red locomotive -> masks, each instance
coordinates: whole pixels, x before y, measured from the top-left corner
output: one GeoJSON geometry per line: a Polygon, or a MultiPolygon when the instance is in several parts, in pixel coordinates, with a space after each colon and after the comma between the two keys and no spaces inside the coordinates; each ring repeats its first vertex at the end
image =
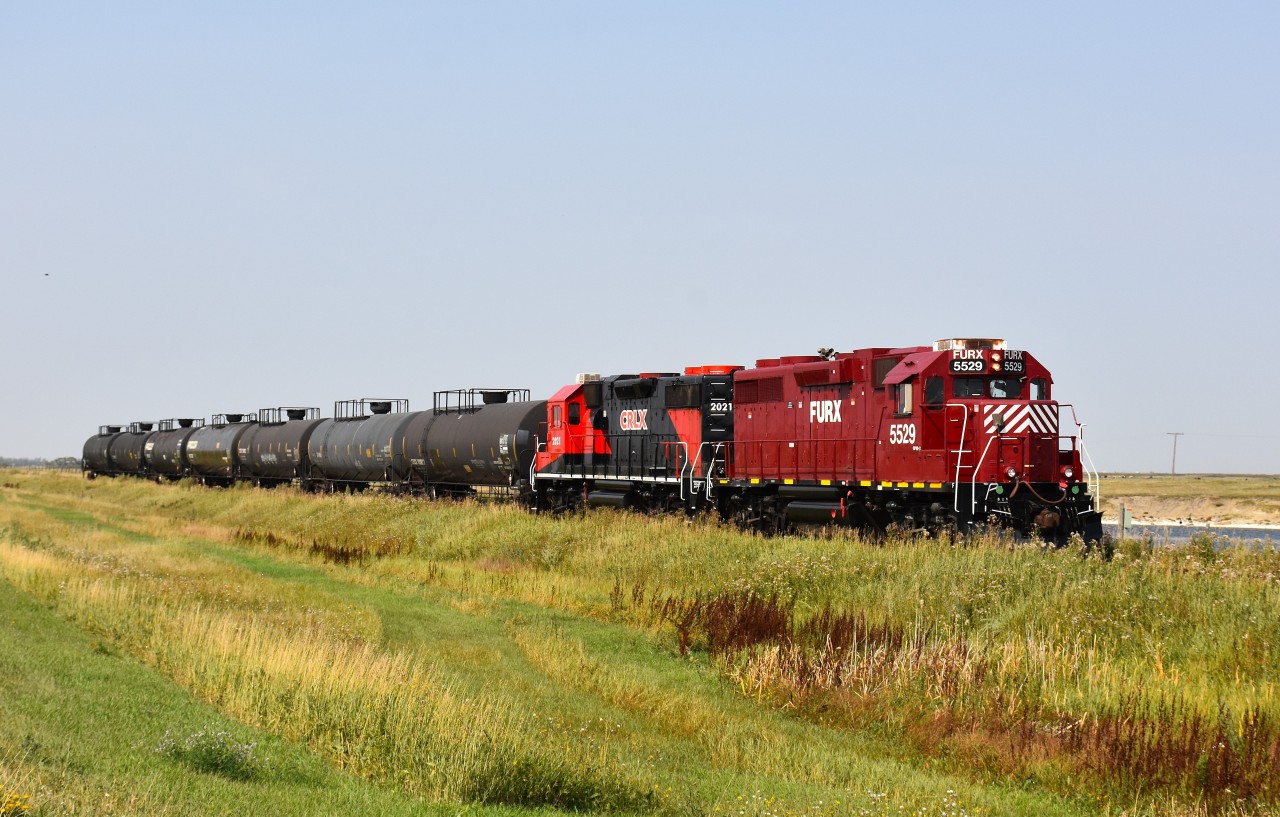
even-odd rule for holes
{"type": "Polygon", "coordinates": [[[1034,356],[993,339],[947,339],[926,347],[879,348],[757,361],[756,368],[700,367],[684,373],[583,377],[548,400],[547,423],[530,477],[533,498],[540,508],[562,509],[580,503],[661,510],[713,508],[742,527],[769,532],[795,524],[843,524],[882,530],[891,526],[938,531],[991,522],[1058,542],[1075,532],[1090,540],[1101,539],[1101,520],[1084,466],[1081,429],[1070,406],[1052,400],[1052,375],[1034,356]],[[1075,426],[1068,435],[1059,428],[1064,409],[1075,426]]]}

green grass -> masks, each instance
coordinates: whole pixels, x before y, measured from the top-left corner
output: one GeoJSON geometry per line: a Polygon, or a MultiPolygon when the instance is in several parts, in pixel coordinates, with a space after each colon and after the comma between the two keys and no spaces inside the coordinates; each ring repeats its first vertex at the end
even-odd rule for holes
{"type": "MultiPolygon", "coordinates": [[[[1110,563],[1074,550],[1046,553],[992,536],[959,547],[909,539],[873,544],[849,536],[757,539],[706,522],[601,513],[562,519],[535,517],[508,506],[411,502],[379,497],[311,497],[287,491],[228,490],[6,471],[0,491],[0,576],[86,631],[113,659],[168,678],[230,719],[231,746],[287,739],[322,769],[352,771],[388,797],[403,791],[443,808],[569,809],[619,813],[885,814],[1170,813],[1269,809],[1275,795],[1240,757],[1258,758],[1250,712],[1276,719],[1279,555],[1230,550],[1159,551],[1132,543],[1110,563]],[[1233,754],[1160,741],[1189,725],[1233,745],[1233,754]],[[1241,803],[1222,793],[1231,780],[1251,785],[1241,803]],[[1148,731],[1115,738],[1108,729],[1132,722],[1148,731]]],[[[284,791],[268,761],[239,781],[215,774],[225,784],[284,791]]],[[[156,724],[151,749],[171,730],[181,740],[213,721],[156,724]]],[[[191,775],[192,765],[160,754],[166,769],[191,775]]],[[[179,802],[172,813],[200,813],[179,802]]]]}
{"type": "MultiPolygon", "coordinates": [[[[313,754],[273,734],[238,723],[92,633],[81,630],[6,582],[0,582],[0,781],[1,790],[27,796],[31,815],[80,814],[212,815],[423,814],[427,806],[392,787],[382,787],[337,770],[313,754]],[[256,745],[252,774],[221,773],[216,764],[184,762],[161,750],[169,736],[193,736],[209,728],[226,731],[232,743],[256,745]]],[[[443,808],[429,808],[430,813],[455,813],[443,808]]]]}

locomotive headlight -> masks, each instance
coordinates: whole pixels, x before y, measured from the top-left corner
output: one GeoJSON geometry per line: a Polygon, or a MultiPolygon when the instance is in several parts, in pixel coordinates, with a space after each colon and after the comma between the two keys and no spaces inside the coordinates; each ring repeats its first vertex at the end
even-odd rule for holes
{"type": "Polygon", "coordinates": [[[1002,355],[998,352],[993,352],[991,355],[991,360],[996,363],[1000,362],[1002,359],[1002,355]]]}
{"type": "Polygon", "coordinates": [[[1074,470],[1069,467],[1063,469],[1063,474],[1065,478],[1070,479],[1074,478],[1074,470]]]}
{"type": "Polygon", "coordinates": [[[992,371],[997,372],[1001,371],[1001,364],[997,362],[992,362],[991,367],[992,371]]]}
{"type": "Polygon", "coordinates": [[[1006,474],[1007,478],[1011,481],[1017,478],[1017,472],[1015,468],[1011,467],[1007,469],[1006,474]]]}

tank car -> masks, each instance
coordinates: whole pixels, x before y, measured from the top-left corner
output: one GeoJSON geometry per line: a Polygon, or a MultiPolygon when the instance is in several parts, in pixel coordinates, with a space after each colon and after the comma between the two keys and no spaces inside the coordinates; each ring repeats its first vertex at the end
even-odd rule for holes
{"type": "Polygon", "coordinates": [[[237,442],[238,478],[251,481],[260,486],[268,486],[295,483],[304,488],[310,487],[305,481],[308,469],[308,444],[313,433],[323,422],[319,417],[319,407],[275,407],[261,409],[257,414],[258,422],[246,429],[237,442]]]}
{"type": "Polygon", "coordinates": [[[177,480],[188,473],[187,442],[195,431],[204,425],[203,417],[161,420],[157,430],[145,444],[144,449],[147,459],[147,473],[159,479],[177,480]]]}
{"type": "Polygon", "coordinates": [[[146,455],[146,444],[154,433],[155,423],[142,421],[133,423],[110,439],[107,452],[112,473],[138,475],[145,473],[147,468],[146,455]]]}
{"type": "Polygon", "coordinates": [[[364,398],[335,402],[334,417],[321,421],[312,433],[307,443],[308,467],[308,482],[314,487],[326,490],[362,490],[374,486],[395,490],[409,490],[410,476],[406,451],[406,433],[413,427],[419,430],[430,418],[430,412],[410,412],[408,400],[364,398]]]}
{"type": "Polygon", "coordinates": [[[202,484],[221,485],[232,485],[238,473],[237,444],[242,436],[256,424],[257,416],[251,413],[227,413],[214,416],[209,424],[196,429],[187,439],[186,450],[189,474],[202,484]]]}
{"type": "Polygon", "coordinates": [[[490,493],[503,492],[526,496],[536,447],[537,430],[546,415],[546,401],[531,401],[527,389],[474,388],[435,392],[433,410],[427,422],[422,423],[420,432],[412,430],[406,435],[414,481],[429,494],[469,495],[480,489],[490,493]]]}
{"type": "Polygon", "coordinates": [[[111,476],[115,475],[115,471],[111,464],[109,453],[111,443],[115,437],[123,432],[124,426],[120,425],[104,425],[99,427],[98,433],[84,442],[82,453],[82,471],[89,480],[101,475],[111,476]]]}

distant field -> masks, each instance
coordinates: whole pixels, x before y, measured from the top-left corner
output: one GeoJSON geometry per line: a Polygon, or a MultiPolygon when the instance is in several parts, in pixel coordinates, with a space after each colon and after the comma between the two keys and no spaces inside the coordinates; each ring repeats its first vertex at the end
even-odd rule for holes
{"type": "Polygon", "coordinates": [[[1209,541],[1166,551],[1128,540],[1110,561],[1076,547],[1053,552],[993,535],[955,544],[902,537],[874,544],[846,536],[754,538],[711,523],[603,512],[561,519],[531,516],[514,507],[169,485],[51,473],[0,471],[0,663],[0,796],[26,796],[34,814],[431,814],[878,815],[1274,813],[1280,769],[1280,553],[1215,549],[1209,541]]]}
{"type": "Polygon", "coordinates": [[[1123,504],[1140,521],[1169,520],[1190,520],[1194,522],[1222,524],[1233,523],[1280,525],[1280,475],[1191,475],[1104,474],[1100,485],[1104,513],[1110,518],[1115,518],[1119,504],[1123,504]]]}

